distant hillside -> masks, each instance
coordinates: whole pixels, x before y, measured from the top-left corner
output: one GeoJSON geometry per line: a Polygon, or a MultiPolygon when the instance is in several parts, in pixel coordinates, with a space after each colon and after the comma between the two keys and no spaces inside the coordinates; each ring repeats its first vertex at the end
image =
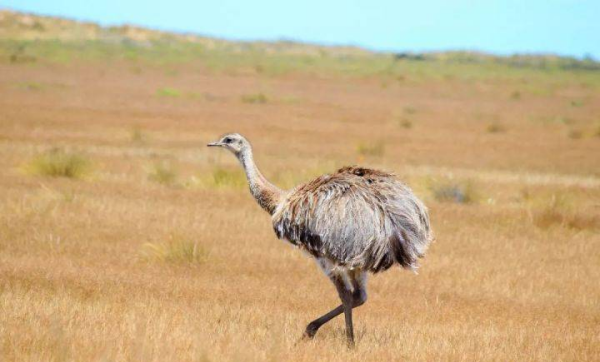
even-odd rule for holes
{"type": "MultiPolygon", "coordinates": [[[[12,50],[3,49],[3,53],[12,59],[31,59],[40,55],[32,54],[27,56],[25,48],[39,47],[41,42],[60,42],[68,50],[74,51],[73,44],[91,43],[104,48],[103,52],[116,52],[115,47],[123,47],[131,54],[133,49],[144,49],[147,54],[149,49],[159,53],[167,48],[169,52],[175,51],[187,55],[181,58],[187,59],[200,52],[252,53],[253,55],[296,56],[301,57],[304,66],[311,62],[310,58],[332,57],[338,59],[374,58],[378,61],[385,59],[395,62],[434,62],[472,64],[498,64],[521,68],[581,70],[600,71],[600,63],[590,58],[582,59],[552,55],[522,55],[500,56],[476,52],[460,51],[417,53],[389,53],[373,52],[362,48],[346,46],[324,46],[288,41],[266,42],[236,42],[190,34],[184,34],[159,31],[131,25],[104,27],[94,23],[77,21],[61,18],[29,14],[0,9],[0,40],[5,48],[12,46],[12,50]]],[[[45,52],[51,59],[56,52],[45,52]]],[[[137,50],[138,56],[145,52],[137,50]]]]}
{"type": "Polygon", "coordinates": [[[309,54],[318,55],[325,51],[329,53],[341,55],[367,55],[372,53],[360,48],[341,46],[329,47],[307,44],[290,41],[266,42],[236,42],[190,34],[184,34],[160,31],[126,24],[119,26],[103,27],[95,23],[75,21],[69,19],[29,14],[0,9],[0,39],[23,40],[57,40],[69,42],[91,40],[116,43],[120,42],[144,45],[151,45],[157,42],[182,42],[202,45],[208,48],[227,47],[238,47],[242,50],[250,45],[260,45],[266,52],[283,52],[293,54],[309,54]]]}

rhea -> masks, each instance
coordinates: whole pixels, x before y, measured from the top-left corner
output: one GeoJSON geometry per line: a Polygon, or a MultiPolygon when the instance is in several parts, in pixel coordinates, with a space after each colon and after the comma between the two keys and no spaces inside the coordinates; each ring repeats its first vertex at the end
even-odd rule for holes
{"type": "Polygon", "coordinates": [[[345,317],[347,343],[354,346],[352,309],[362,305],[367,301],[366,285],[368,273],[379,273],[395,265],[415,271],[418,266],[418,259],[423,257],[432,239],[427,208],[406,185],[399,181],[393,174],[371,169],[353,166],[341,168],[337,172],[319,177],[288,191],[281,190],[268,181],[259,170],[254,161],[251,144],[239,133],[230,133],[222,136],[217,142],[209,143],[208,146],[225,148],[235,155],[244,169],[251,193],[261,207],[271,215],[274,231],[277,236],[306,251],[315,258],[318,264],[337,289],[342,304],[309,323],[303,333],[304,338],[313,338],[321,326],[343,313],[345,317]]]}

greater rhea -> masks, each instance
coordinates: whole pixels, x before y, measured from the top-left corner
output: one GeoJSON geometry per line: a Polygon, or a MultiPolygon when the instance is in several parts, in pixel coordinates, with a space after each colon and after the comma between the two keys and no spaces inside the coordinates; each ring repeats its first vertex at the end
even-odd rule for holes
{"type": "Polygon", "coordinates": [[[346,336],[349,346],[354,344],[352,309],[365,303],[367,298],[366,285],[368,272],[377,273],[387,270],[395,264],[414,271],[418,266],[418,259],[423,256],[432,239],[427,208],[410,189],[391,174],[382,171],[352,166],[342,168],[330,175],[324,175],[288,191],[281,190],[268,181],[261,173],[254,162],[251,144],[238,132],[222,135],[218,141],[207,145],[227,149],[235,155],[244,169],[252,195],[263,209],[271,215],[274,229],[277,236],[306,251],[315,258],[318,264],[336,287],[342,304],[308,324],[304,333],[305,338],[313,338],[320,327],[338,315],[345,313],[346,336]]]}

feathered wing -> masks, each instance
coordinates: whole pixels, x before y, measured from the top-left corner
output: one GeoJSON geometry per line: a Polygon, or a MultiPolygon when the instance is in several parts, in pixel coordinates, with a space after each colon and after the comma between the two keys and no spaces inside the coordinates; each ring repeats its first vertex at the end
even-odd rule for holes
{"type": "Polygon", "coordinates": [[[276,209],[273,215],[273,225],[277,236],[305,249],[316,257],[325,257],[341,265],[376,272],[389,269],[395,262],[406,268],[413,269],[418,268],[418,258],[423,256],[432,238],[430,230],[428,212],[426,208],[407,186],[398,181],[393,175],[379,171],[354,167],[346,167],[331,175],[322,176],[293,190],[276,209]]]}

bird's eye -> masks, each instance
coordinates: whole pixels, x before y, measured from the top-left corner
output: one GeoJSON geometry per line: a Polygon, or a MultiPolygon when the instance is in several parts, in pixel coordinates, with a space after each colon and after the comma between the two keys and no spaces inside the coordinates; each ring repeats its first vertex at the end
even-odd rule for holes
{"type": "Polygon", "coordinates": [[[232,139],[228,137],[224,139],[224,143],[231,143],[232,141],[232,139]]]}

